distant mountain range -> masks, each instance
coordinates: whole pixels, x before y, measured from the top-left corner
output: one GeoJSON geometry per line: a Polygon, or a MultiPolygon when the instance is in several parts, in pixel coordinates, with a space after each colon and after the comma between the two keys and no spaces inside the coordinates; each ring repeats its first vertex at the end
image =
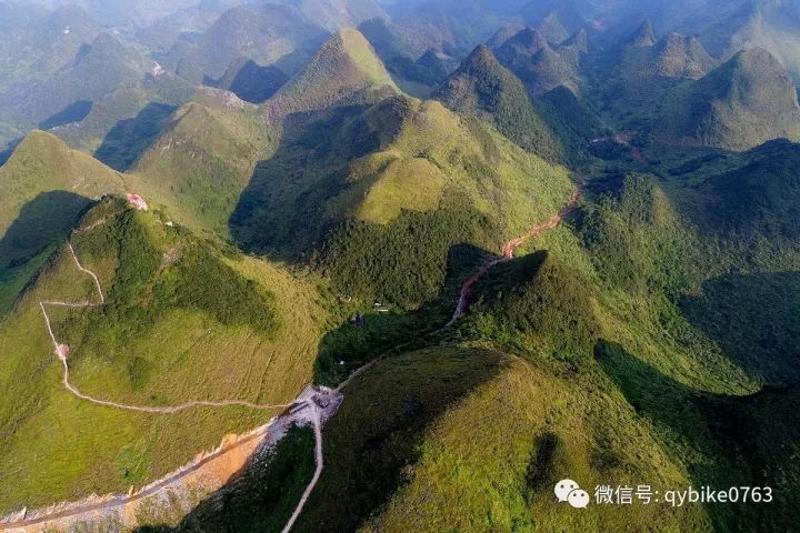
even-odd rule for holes
{"type": "Polygon", "coordinates": [[[41,524],[56,530],[282,531],[301,503],[292,531],[650,531],[793,531],[800,517],[797,337],[800,333],[800,115],[797,90],[800,17],[796,2],[784,0],[642,2],[631,0],[333,0],[78,2],[0,0],[0,285],[0,521],[0,528],[41,524]],[[554,499],[553,487],[567,477],[582,487],[651,485],[654,492],[686,487],[770,487],[773,501],[756,505],[589,505],[580,511],[554,499]],[[49,507],[111,492],[121,496],[49,507]],[[139,486],[153,492],[129,507],[139,486]]]}

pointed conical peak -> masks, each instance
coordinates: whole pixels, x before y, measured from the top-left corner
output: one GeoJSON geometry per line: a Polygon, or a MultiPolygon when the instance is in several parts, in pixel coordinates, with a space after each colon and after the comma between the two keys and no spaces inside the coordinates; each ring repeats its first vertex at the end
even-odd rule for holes
{"type": "Polygon", "coordinates": [[[589,48],[588,35],[587,31],[582,28],[576,32],[566,41],[562,45],[562,47],[571,48],[581,53],[588,53],[589,48]]]}
{"type": "Polygon", "coordinates": [[[653,26],[649,20],[645,20],[631,37],[630,41],[630,45],[636,47],[648,47],[653,46],[656,42],[653,26]]]}
{"type": "Polygon", "coordinates": [[[737,88],[737,93],[741,95],[760,93],[759,87],[770,87],[774,90],[790,91],[796,97],[794,85],[786,68],[767,50],[759,47],[741,50],[726,63],[711,73],[708,78],[716,78],[737,88]]]}
{"type": "Polygon", "coordinates": [[[714,98],[735,99],[753,102],[761,100],[770,100],[774,107],[789,101],[796,103],[797,99],[795,88],[787,71],[779,61],[765,49],[757,47],[740,51],[725,63],[697,82],[700,93],[714,98]]]}
{"type": "Polygon", "coordinates": [[[694,36],[688,37],[688,50],[693,54],[701,54],[711,56],[698,38],[694,36]]]}
{"type": "Polygon", "coordinates": [[[778,60],[766,49],[759,47],[752,47],[754,48],[744,49],[737,53],[730,61],[730,63],[741,69],[760,68],[767,68],[771,70],[785,72],[784,68],[778,60]]]}
{"type": "Polygon", "coordinates": [[[497,49],[526,28],[526,26],[520,23],[509,23],[500,28],[486,43],[487,46],[492,49],[497,49]]]}
{"type": "Polygon", "coordinates": [[[548,62],[563,62],[562,56],[550,46],[546,45],[535,56],[537,63],[548,62]]]}
{"type": "Polygon", "coordinates": [[[484,45],[478,45],[462,64],[458,71],[467,71],[475,68],[479,68],[488,66],[492,67],[499,64],[496,58],[488,46],[484,45]]]}
{"type": "Polygon", "coordinates": [[[27,135],[14,150],[7,162],[0,169],[0,235],[2,235],[16,217],[22,207],[40,194],[50,191],[69,191],[89,198],[109,193],[116,193],[124,191],[123,179],[119,174],[87,154],[71,149],[59,138],[47,132],[35,130],[27,135]]]}
{"type": "Polygon", "coordinates": [[[682,46],[684,43],[689,41],[683,36],[675,32],[670,32],[659,41],[659,45],[663,47],[678,46],[682,46]]]}
{"type": "Polygon", "coordinates": [[[98,62],[112,62],[111,66],[131,65],[140,63],[140,57],[130,49],[129,49],[115,36],[106,32],[100,32],[90,45],[84,46],[76,58],[75,64],[98,62]]]}
{"type": "Polygon", "coordinates": [[[561,22],[557,13],[553,11],[540,21],[536,28],[549,42],[557,44],[562,42],[568,38],[569,34],[568,32],[561,22]]]}
{"type": "Polygon", "coordinates": [[[321,111],[333,107],[361,103],[374,103],[377,95],[395,94],[400,92],[385,67],[366,38],[355,29],[346,29],[335,34],[317,53],[305,68],[279,91],[267,104],[271,115],[285,116],[290,113],[314,111],[321,111]]]}
{"type": "Polygon", "coordinates": [[[66,144],[58,137],[50,133],[39,130],[33,130],[25,136],[13,151],[11,157],[8,162],[12,163],[17,159],[24,157],[27,153],[35,153],[39,152],[43,157],[50,157],[57,154],[66,154],[70,151],[66,144]]]}
{"type": "Polygon", "coordinates": [[[527,27],[518,33],[513,37],[507,41],[504,47],[511,45],[525,50],[532,54],[548,46],[547,39],[539,32],[529,27],[527,27]]]}
{"type": "Polygon", "coordinates": [[[713,67],[714,61],[697,39],[686,37],[675,32],[671,32],[658,42],[655,48],[656,52],[654,65],[656,74],[660,76],[673,77],[682,77],[694,79],[699,79],[708,73],[713,67]]]}

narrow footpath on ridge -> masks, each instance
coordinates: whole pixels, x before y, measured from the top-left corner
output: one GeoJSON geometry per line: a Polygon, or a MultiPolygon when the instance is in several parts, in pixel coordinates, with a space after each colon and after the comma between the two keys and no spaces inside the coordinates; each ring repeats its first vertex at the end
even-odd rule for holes
{"type": "Polygon", "coordinates": [[[55,336],[47,309],[49,307],[64,307],[74,309],[83,309],[99,307],[105,304],[105,297],[98,276],[93,272],[85,268],[80,262],[70,241],[66,245],[78,269],[92,278],[100,299],[97,303],[88,302],[39,301],[39,305],[42,311],[46,327],[54,347],[55,353],[63,365],[63,383],[66,389],[79,399],[99,405],[118,409],[155,414],[173,414],[196,407],[218,407],[239,406],[259,410],[271,410],[290,407],[294,403],[282,404],[267,404],[263,405],[241,400],[226,400],[216,401],[196,400],[173,406],[145,406],[124,404],[112,401],[99,399],[83,393],[70,382],[70,375],[68,361],[70,350],[68,345],[60,343],[55,336]]]}
{"type": "MultiPolygon", "coordinates": [[[[241,400],[226,400],[218,401],[196,400],[173,406],[152,406],[132,405],[95,398],[80,391],[70,380],[68,359],[70,352],[69,346],[59,342],[53,331],[47,307],[82,309],[99,307],[105,304],[105,298],[99,278],[95,273],[82,265],[69,239],[66,246],[77,268],[92,279],[98,294],[98,302],[39,301],[47,331],[54,346],[54,352],[63,365],[63,384],[70,393],[81,400],[105,407],[154,414],[168,415],[198,407],[222,407],[237,406],[260,410],[284,409],[283,413],[268,424],[252,432],[232,445],[224,446],[197,462],[155,482],[136,493],[123,496],[115,496],[102,502],[76,506],[50,513],[41,513],[33,518],[0,522],[0,531],[25,528],[87,513],[94,513],[121,507],[159,492],[199,469],[205,464],[235,450],[256,438],[268,439],[272,432],[275,437],[273,446],[294,423],[313,426],[315,438],[315,472],[281,533],[288,533],[295,524],[321,476],[324,466],[322,424],[334,414],[343,400],[342,390],[384,357],[379,357],[357,369],[335,389],[308,386],[294,402],[283,404],[258,404],[241,400]]],[[[503,244],[501,257],[485,264],[462,284],[456,308],[451,319],[442,329],[450,328],[468,311],[472,289],[478,281],[497,265],[513,260],[515,251],[527,241],[555,228],[576,209],[582,193],[579,189],[572,193],[565,207],[545,222],[534,226],[525,234],[503,244]]],[[[100,225],[102,221],[80,231],[86,232],[100,225]]]]}
{"type": "MultiPolygon", "coordinates": [[[[54,352],[63,366],[62,384],[74,396],[83,401],[109,408],[153,414],[169,415],[197,407],[230,407],[235,406],[264,411],[282,409],[286,410],[281,417],[230,446],[225,446],[198,462],[151,484],[141,491],[124,496],[115,496],[102,502],[75,506],[65,510],[52,513],[46,513],[27,519],[23,515],[22,520],[0,521],[0,531],[4,530],[24,528],[86,513],[103,511],[124,506],[130,503],[150,496],[195,472],[205,464],[246,444],[256,438],[268,435],[275,424],[285,435],[286,426],[295,423],[302,425],[310,424],[314,427],[316,471],[296,509],[283,531],[288,532],[300,514],[322,472],[323,466],[323,444],[322,440],[320,406],[333,406],[333,412],[326,412],[326,418],[332,415],[341,400],[341,393],[322,387],[317,388],[310,386],[293,402],[281,404],[259,404],[242,400],[194,400],[177,405],[159,406],[132,405],[93,397],[80,391],[70,380],[69,357],[71,348],[58,340],[53,330],[48,308],[57,307],[72,309],[89,309],[103,306],[106,300],[99,278],[96,273],[84,267],[78,257],[69,238],[67,248],[77,269],[91,278],[98,296],[98,301],[71,302],[52,300],[44,300],[39,303],[46,329],[54,347],[54,352]]],[[[89,231],[105,222],[101,221],[83,229],[80,233],[89,231]]]]}

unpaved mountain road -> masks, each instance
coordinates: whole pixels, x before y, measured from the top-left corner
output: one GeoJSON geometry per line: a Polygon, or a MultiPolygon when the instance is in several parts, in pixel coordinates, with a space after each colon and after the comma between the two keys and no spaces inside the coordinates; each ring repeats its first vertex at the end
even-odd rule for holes
{"type": "Polygon", "coordinates": [[[529,240],[537,237],[559,226],[567,216],[576,210],[581,197],[581,192],[579,188],[573,192],[564,208],[545,222],[534,226],[526,233],[505,243],[502,248],[502,256],[484,265],[476,272],[467,278],[462,285],[458,302],[451,319],[443,329],[447,329],[456,323],[468,310],[470,303],[471,292],[477,282],[496,266],[513,260],[515,251],[523,244],[529,240]]]}
{"type": "Polygon", "coordinates": [[[322,472],[322,460],[323,446],[321,428],[323,422],[334,415],[343,398],[335,391],[322,387],[318,388],[309,386],[301,394],[292,407],[266,425],[259,428],[230,444],[225,445],[189,465],[174,472],[134,493],[110,496],[97,501],[72,505],[62,509],[40,511],[32,516],[0,523],[0,531],[40,531],[54,529],[69,529],[63,525],[68,524],[80,527],[82,520],[94,520],[166,490],[226,455],[234,453],[241,448],[256,446],[253,455],[278,443],[294,424],[314,426],[317,465],[314,479],[307,489],[305,498],[299,503],[295,513],[298,517],[322,472]]]}
{"type": "MultiPolygon", "coordinates": [[[[85,394],[71,384],[68,365],[69,347],[58,342],[53,330],[47,310],[48,305],[76,309],[104,306],[105,298],[98,276],[80,263],[72,245],[68,240],[68,249],[78,269],[92,278],[99,296],[99,303],[83,302],[43,301],[39,303],[55,353],[63,365],[63,384],[70,393],[82,400],[106,407],[155,414],[171,414],[197,407],[216,407],[239,406],[260,410],[286,409],[283,413],[272,421],[229,446],[222,446],[211,454],[155,482],[136,493],[111,497],[98,503],[74,506],[54,512],[42,511],[30,518],[0,522],[0,531],[11,530],[27,531],[36,526],[49,527],[55,521],[113,510],[146,498],[166,489],[202,468],[207,464],[232,452],[259,438],[263,439],[264,445],[274,445],[283,437],[292,425],[313,425],[315,437],[315,472],[282,533],[288,533],[294,525],[321,476],[324,466],[324,456],[322,428],[323,422],[334,415],[344,398],[342,392],[355,378],[368,370],[383,357],[377,358],[356,370],[334,390],[309,386],[294,402],[285,404],[262,405],[240,400],[207,401],[197,400],[174,406],[145,406],[124,404],[95,398],[85,394]]],[[[564,208],[545,222],[534,226],[525,234],[505,243],[502,248],[503,256],[484,265],[463,283],[456,308],[451,319],[443,329],[447,329],[454,324],[468,311],[472,287],[495,266],[513,260],[515,250],[527,241],[555,228],[576,209],[581,197],[581,190],[573,192],[564,208]]],[[[88,231],[100,224],[96,224],[81,231],[88,231]]]]}
{"type": "Polygon", "coordinates": [[[256,410],[274,410],[290,407],[294,403],[278,404],[257,404],[252,402],[240,400],[221,400],[217,401],[195,400],[172,406],[146,406],[125,404],[107,400],[99,399],[83,393],[70,382],[70,373],[68,361],[70,350],[69,346],[58,341],[53,331],[47,307],[64,307],[74,309],[85,309],[99,307],[105,304],[105,297],[98,276],[92,271],[84,267],[79,260],[71,243],[67,241],[67,246],[73,260],[78,269],[92,278],[99,296],[99,303],[82,302],[44,301],[39,302],[47,330],[53,344],[55,353],[63,365],[63,383],[67,390],[79,399],[106,407],[153,414],[172,414],[198,407],[228,407],[235,406],[244,407],[256,410]]]}
{"type": "MultiPolygon", "coordinates": [[[[197,407],[228,407],[235,406],[267,411],[281,409],[288,410],[275,421],[282,429],[281,436],[294,424],[303,425],[310,424],[314,426],[316,469],[315,474],[289,523],[283,531],[288,531],[301,512],[303,507],[319,478],[323,469],[322,454],[323,447],[321,428],[321,417],[319,409],[320,405],[338,407],[340,394],[329,389],[308,387],[298,399],[290,403],[280,404],[259,404],[242,400],[195,400],[172,406],[155,406],[135,405],[100,399],[83,393],[70,382],[69,358],[70,346],[59,342],[53,330],[47,307],[60,307],[72,309],[88,309],[105,305],[105,297],[98,275],[82,265],[69,239],[66,246],[78,270],[92,278],[98,295],[98,301],[69,302],[44,300],[39,302],[46,328],[55,352],[63,367],[62,385],[73,395],[83,401],[109,408],[153,414],[169,415],[197,407]],[[308,390],[316,391],[309,395],[308,390]]],[[[25,528],[51,523],[56,520],[119,508],[154,494],[192,474],[209,462],[239,448],[270,431],[272,423],[265,426],[264,431],[252,434],[227,447],[223,446],[217,451],[197,462],[163,478],[134,494],[113,496],[99,503],[75,506],[59,512],[46,513],[27,519],[0,522],[0,531],[25,528]]],[[[80,231],[84,233],[100,225],[102,221],[80,231]]],[[[332,416],[333,412],[326,412],[325,418],[332,416]]]]}

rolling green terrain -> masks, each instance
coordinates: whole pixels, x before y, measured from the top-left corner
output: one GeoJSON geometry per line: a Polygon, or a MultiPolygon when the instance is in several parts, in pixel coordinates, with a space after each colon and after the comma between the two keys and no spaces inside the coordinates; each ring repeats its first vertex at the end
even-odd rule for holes
{"type": "Polygon", "coordinates": [[[125,180],[121,175],[85,154],[70,149],[54,136],[43,132],[33,132],[17,147],[9,161],[0,168],[0,290],[0,317],[8,311],[20,290],[27,284],[33,274],[53,251],[52,246],[65,237],[74,226],[82,212],[91,204],[92,199],[107,194],[125,192],[125,180]]]}
{"type": "MultiPolygon", "coordinates": [[[[191,400],[245,399],[260,403],[282,403],[290,399],[310,380],[323,313],[317,306],[315,289],[278,269],[196,239],[186,228],[164,226],[162,215],[134,212],[121,200],[103,200],[84,216],[72,243],[83,264],[97,272],[107,297],[104,307],[57,313],[51,317],[56,335],[71,346],[70,368],[73,382],[81,391],[99,398],[139,405],[171,405],[191,400]]],[[[0,326],[4,354],[0,376],[3,392],[0,425],[3,444],[0,465],[4,479],[16,479],[0,491],[0,507],[7,511],[22,502],[39,506],[63,499],[77,499],[92,492],[124,491],[131,485],[141,485],[191,459],[199,451],[216,445],[225,433],[246,431],[264,422],[264,413],[243,408],[200,408],[172,415],[157,415],[115,410],[79,401],[62,388],[59,361],[54,355],[37,302],[41,299],[94,299],[91,279],[77,270],[66,248],[61,245],[0,326]]]]}
{"type": "MultiPolygon", "coordinates": [[[[697,239],[696,230],[671,207],[669,198],[651,178],[642,176],[625,179],[622,187],[591,203],[572,228],[561,228],[530,245],[540,251],[493,269],[479,284],[472,311],[456,329],[419,342],[431,347],[386,358],[347,386],[345,405],[325,429],[325,472],[297,526],[299,531],[406,531],[436,531],[450,527],[462,530],[556,529],[567,526],[605,530],[644,529],[655,521],[675,530],[786,529],[794,519],[796,467],[790,457],[797,452],[797,419],[789,406],[796,396],[796,380],[787,367],[774,367],[771,375],[738,358],[734,348],[700,323],[676,296],[712,274],[706,263],[718,260],[697,239]],[[656,490],[694,486],[771,485],[777,497],[772,506],[686,506],[674,509],[668,505],[592,506],[582,513],[552,504],[552,485],[566,475],[580,481],[581,486],[650,484],[656,490]],[[780,375],[790,386],[762,386],[762,381],[780,375]],[[782,417],[770,416],[779,404],[782,417]]],[[[311,441],[299,432],[291,444],[277,448],[269,462],[247,471],[240,482],[226,490],[224,504],[198,507],[177,529],[189,531],[199,523],[230,530],[277,529],[285,520],[310,473],[302,458],[311,454],[311,441]],[[293,488],[295,499],[277,487],[293,488]]],[[[706,296],[731,298],[717,312],[743,312],[732,300],[771,298],[765,294],[737,293],[724,284],[706,296]]],[[[735,327],[741,338],[765,330],[764,322],[749,322],[745,314],[735,327]]],[[[760,354],[762,362],[792,350],[784,345],[760,354]]],[[[792,336],[792,318],[771,326],[792,336]]],[[[795,290],[791,277],[780,285],[785,292],[795,290]]]]}
{"type": "MultiPolygon", "coordinates": [[[[22,139],[0,171],[0,482],[0,514],[146,485],[218,443],[227,434],[248,431],[280,413],[244,407],[202,407],[166,414],[122,410],[83,400],[69,390],[54,344],[64,343],[70,384],[91,397],[125,405],[167,407],[197,400],[285,404],[310,383],[335,386],[360,369],[342,390],[343,403],[322,429],[324,469],[292,531],[793,531],[800,518],[800,393],[800,169],[800,116],[790,43],[777,54],[775,36],[800,26],[783,2],[730,3],[681,1],[658,8],[628,2],[505,2],[305,0],[231,6],[174,4],[126,15],[149,26],[145,45],[137,26],[109,32],[83,21],[80,10],[57,10],[80,34],[82,45],[59,40],[72,61],[32,46],[18,64],[2,61],[8,42],[29,43],[28,24],[47,10],[23,12],[0,1],[0,29],[21,28],[0,43],[0,98],[14,103],[0,128],[11,136],[42,125],[22,139]],[[742,486],[772,487],[770,504],[597,504],[593,495],[597,486],[649,486],[655,491],[742,486]],[[587,510],[554,501],[553,486],[563,478],[572,478],[593,497],[587,510]],[[41,54],[54,62],[38,79],[7,89],[12,67],[29,74],[41,54]],[[174,24],[204,8],[221,14],[183,32],[174,24]],[[135,210],[125,193],[141,193],[149,209],[135,210]],[[175,31],[155,38],[161,23],[175,31]],[[753,46],[730,47],[751,35],[753,46]]],[[[314,431],[295,426],[274,448],[258,456],[206,501],[172,523],[139,516],[140,531],[281,531],[315,472],[314,431]]],[[[87,9],[104,21],[119,5],[87,9]]]]}

